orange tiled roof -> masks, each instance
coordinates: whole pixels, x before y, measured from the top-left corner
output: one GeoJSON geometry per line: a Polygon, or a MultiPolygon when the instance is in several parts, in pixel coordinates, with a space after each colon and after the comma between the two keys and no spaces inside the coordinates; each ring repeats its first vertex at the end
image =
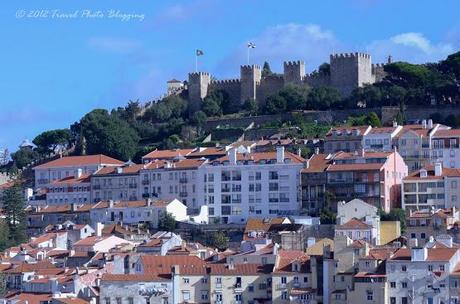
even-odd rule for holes
{"type": "Polygon", "coordinates": [[[168,166],[168,162],[164,160],[155,160],[145,165],[145,169],[151,170],[154,169],[180,170],[189,169],[194,169],[199,167],[204,163],[207,161],[204,159],[181,159],[181,160],[169,162],[169,168],[168,166]]]}
{"type": "Polygon", "coordinates": [[[38,166],[34,167],[34,169],[42,169],[60,167],[73,167],[95,165],[122,165],[123,163],[122,161],[106,156],[107,155],[97,154],[99,155],[75,156],[70,156],[59,158],[38,166]]]}
{"type": "Polygon", "coordinates": [[[18,304],[40,304],[45,302],[48,303],[52,298],[51,294],[25,293],[20,293],[18,294],[14,294],[10,296],[7,296],[7,299],[11,301],[16,301],[13,303],[18,304]]]}
{"type": "Polygon", "coordinates": [[[176,157],[182,156],[186,156],[193,151],[195,150],[193,149],[174,149],[170,150],[156,150],[149,153],[143,156],[142,159],[172,159],[176,157]]]}
{"type": "Polygon", "coordinates": [[[188,155],[190,157],[199,157],[218,156],[222,156],[226,155],[227,152],[225,148],[223,147],[209,147],[201,150],[197,150],[193,152],[188,155]]]}
{"type": "MultiPolygon", "coordinates": [[[[447,261],[451,259],[456,253],[458,250],[458,248],[431,248],[426,250],[428,251],[427,261],[447,261]]],[[[398,249],[390,259],[391,260],[411,260],[411,250],[408,248],[403,247],[403,248],[398,249]]]]}
{"type": "MultiPolygon", "coordinates": [[[[244,153],[246,154],[237,153],[237,161],[253,161],[256,163],[262,160],[270,161],[271,160],[277,160],[277,152],[256,152],[252,153],[244,153]]],[[[286,151],[285,154],[285,158],[289,159],[294,163],[304,163],[305,160],[301,157],[295,154],[286,151]]],[[[226,156],[219,158],[215,161],[222,163],[230,160],[227,154],[226,156]]]]}
{"type": "Polygon", "coordinates": [[[433,165],[427,165],[424,169],[421,169],[410,174],[406,177],[405,176],[404,180],[408,180],[439,179],[443,179],[443,177],[459,177],[460,175],[460,169],[443,167],[442,170],[442,174],[439,176],[435,176],[435,166],[433,165]],[[420,173],[422,170],[426,170],[427,172],[427,177],[420,177],[420,173]]]}
{"type": "Polygon", "coordinates": [[[331,160],[328,156],[330,156],[327,154],[315,154],[309,159],[308,164],[308,168],[307,168],[302,169],[303,174],[304,173],[324,172],[330,164],[331,160]]]}
{"type": "Polygon", "coordinates": [[[89,302],[85,300],[78,298],[53,298],[53,301],[56,301],[57,303],[66,304],[89,304],[89,302]]]}
{"type": "Polygon", "coordinates": [[[342,225],[336,225],[335,229],[343,230],[354,229],[369,229],[373,227],[355,218],[352,218],[352,219],[342,225]]]}
{"type": "Polygon", "coordinates": [[[277,261],[273,271],[275,273],[292,272],[292,264],[295,262],[299,262],[301,265],[301,269],[298,271],[307,272],[311,271],[308,264],[310,260],[310,258],[305,252],[297,250],[280,250],[278,253],[277,261]]]}
{"type": "Polygon", "coordinates": [[[137,174],[140,170],[144,168],[144,165],[138,164],[132,164],[134,165],[130,165],[119,167],[104,167],[100,169],[96,172],[93,174],[96,176],[104,175],[117,174],[127,174],[125,175],[132,174],[137,174]],[[121,167],[121,173],[118,173],[118,169],[119,171],[121,167]]]}
{"type": "Polygon", "coordinates": [[[108,238],[109,237],[103,236],[105,237],[95,236],[92,236],[85,238],[78,241],[74,243],[74,246],[94,246],[95,244],[108,238]]]}
{"type": "Polygon", "coordinates": [[[50,184],[55,185],[66,185],[70,184],[89,183],[90,181],[90,174],[82,174],[79,178],[75,176],[70,176],[57,180],[54,181],[50,184]]]}
{"type": "Polygon", "coordinates": [[[326,138],[332,136],[334,131],[337,132],[337,131],[342,133],[341,134],[342,137],[347,136],[356,136],[356,135],[353,134],[354,129],[359,131],[359,135],[358,136],[360,136],[364,135],[365,131],[369,129],[371,127],[369,126],[338,126],[340,127],[335,127],[330,129],[328,133],[326,134],[326,138]],[[351,135],[350,133],[351,131],[351,135]]]}
{"type": "Polygon", "coordinates": [[[127,281],[134,282],[146,282],[153,281],[164,280],[168,279],[168,275],[160,275],[151,273],[145,274],[111,274],[105,273],[102,278],[102,281],[122,281],[129,282],[127,281]]]}

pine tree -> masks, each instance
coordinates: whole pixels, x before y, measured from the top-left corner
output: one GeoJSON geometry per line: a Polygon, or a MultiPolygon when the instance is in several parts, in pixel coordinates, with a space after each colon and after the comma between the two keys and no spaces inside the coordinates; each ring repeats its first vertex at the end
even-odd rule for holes
{"type": "Polygon", "coordinates": [[[269,63],[266,61],[265,60],[263,67],[261,77],[262,75],[262,78],[272,75],[274,73],[271,70],[269,63]]]}
{"type": "Polygon", "coordinates": [[[5,218],[9,229],[9,238],[12,245],[16,245],[27,240],[26,229],[26,216],[24,208],[24,197],[22,193],[21,185],[17,184],[4,191],[3,197],[4,205],[5,218]]]}

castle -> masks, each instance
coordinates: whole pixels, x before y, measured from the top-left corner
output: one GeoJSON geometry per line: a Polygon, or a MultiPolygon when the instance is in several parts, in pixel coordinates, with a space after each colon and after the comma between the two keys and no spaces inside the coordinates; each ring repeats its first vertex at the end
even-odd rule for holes
{"type": "MultiPolygon", "coordinates": [[[[250,99],[255,100],[259,103],[263,103],[267,97],[277,92],[288,84],[304,85],[312,87],[329,86],[337,89],[343,97],[350,95],[354,88],[380,81],[384,76],[384,64],[372,64],[370,55],[363,53],[344,53],[330,55],[330,73],[317,73],[305,74],[305,61],[288,61],[283,64],[284,70],[282,75],[274,74],[262,78],[262,68],[258,65],[241,65],[240,70],[240,79],[213,80],[208,72],[196,72],[188,74],[188,80],[185,84],[176,80],[168,82],[168,92],[172,94],[188,89],[188,97],[192,111],[199,109],[201,101],[213,90],[223,90],[228,94],[230,101],[242,103],[250,99]]],[[[388,61],[391,62],[391,56],[388,61]]]]}

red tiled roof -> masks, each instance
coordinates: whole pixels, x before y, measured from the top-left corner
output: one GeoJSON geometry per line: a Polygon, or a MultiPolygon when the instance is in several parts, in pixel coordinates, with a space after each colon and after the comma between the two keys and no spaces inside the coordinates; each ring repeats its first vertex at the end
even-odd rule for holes
{"type": "Polygon", "coordinates": [[[172,150],[156,150],[149,153],[143,156],[142,159],[172,159],[179,156],[186,156],[193,151],[195,150],[193,149],[174,149],[172,150]]]}
{"type": "Polygon", "coordinates": [[[118,167],[104,167],[100,169],[96,172],[95,171],[94,176],[106,175],[115,174],[127,174],[125,175],[132,174],[137,174],[140,170],[144,168],[144,165],[138,164],[135,164],[126,166],[118,167]],[[118,173],[118,169],[119,171],[121,168],[121,173],[118,173]]]}
{"type": "Polygon", "coordinates": [[[151,170],[158,169],[179,170],[190,169],[194,169],[199,167],[204,163],[207,161],[204,159],[180,159],[182,160],[168,162],[164,160],[155,160],[147,164],[146,163],[145,169],[151,170]]]}
{"type": "Polygon", "coordinates": [[[292,272],[292,264],[295,262],[299,262],[301,265],[301,269],[298,270],[304,272],[309,272],[308,265],[310,258],[305,252],[297,250],[280,250],[277,257],[277,261],[273,271],[275,273],[279,273],[292,272]]]}
{"type": "Polygon", "coordinates": [[[140,258],[144,267],[144,272],[154,274],[171,274],[171,267],[174,265],[178,265],[180,268],[180,274],[188,274],[190,275],[195,274],[199,275],[202,274],[206,274],[206,263],[198,257],[194,256],[183,256],[179,255],[161,256],[157,256],[145,255],[140,258]]]}
{"type": "Polygon", "coordinates": [[[355,218],[352,218],[352,219],[345,223],[341,225],[336,225],[335,229],[337,230],[341,230],[358,229],[369,229],[373,227],[355,218]]]}
{"type": "Polygon", "coordinates": [[[361,171],[366,170],[364,171],[371,170],[379,170],[386,164],[382,163],[356,163],[352,164],[332,164],[325,170],[330,172],[345,171],[361,171]]]}
{"type": "Polygon", "coordinates": [[[330,156],[327,154],[315,154],[309,159],[308,164],[308,168],[301,169],[303,173],[325,172],[331,161],[331,159],[327,157],[330,156]]]}
{"type": "Polygon", "coordinates": [[[435,176],[435,166],[433,165],[427,165],[425,168],[421,169],[410,174],[406,177],[405,176],[404,180],[422,180],[427,179],[425,180],[436,179],[443,179],[443,177],[460,177],[460,169],[443,167],[442,170],[442,174],[438,176],[435,176]],[[423,169],[427,171],[427,177],[422,177],[421,178],[420,173],[423,169]]]}
{"type": "Polygon", "coordinates": [[[127,281],[134,282],[147,282],[151,281],[164,280],[168,279],[168,275],[160,275],[151,273],[145,274],[111,274],[105,273],[102,278],[102,281],[122,281],[129,282],[127,281]]]}
{"type": "Polygon", "coordinates": [[[57,303],[64,304],[89,304],[89,302],[85,300],[78,298],[53,298],[53,301],[56,301],[57,303]]]}
{"type": "Polygon", "coordinates": [[[433,136],[433,138],[446,137],[460,137],[460,129],[440,129],[442,130],[437,130],[433,136]]]}
{"type": "MultiPolygon", "coordinates": [[[[431,248],[427,249],[427,253],[428,251],[427,261],[447,261],[451,259],[454,254],[455,256],[456,252],[460,249],[456,248],[431,248]]],[[[408,248],[400,248],[399,251],[398,249],[390,259],[393,260],[411,260],[411,250],[408,248]]]]}
{"type": "Polygon", "coordinates": [[[199,150],[197,150],[193,152],[188,155],[190,157],[198,157],[217,156],[222,156],[226,155],[227,152],[225,148],[223,147],[210,147],[199,150]]]}
{"type": "Polygon", "coordinates": [[[334,131],[337,132],[337,131],[342,133],[341,134],[340,137],[351,136],[356,136],[358,135],[353,134],[353,131],[358,130],[359,132],[358,136],[360,136],[364,135],[364,133],[371,127],[369,126],[338,126],[340,127],[335,127],[330,129],[330,131],[326,134],[326,138],[332,136],[334,131]],[[350,133],[351,131],[351,135],[350,133]]]}
{"type": "Polygon", "coordinates": [[[75,156],[69,156],[60,158],[35,167],[33,169],[42,169],[60,167],[73,167],[95,165],[122,165],[123,163],[122,161],[106,156],[107,155],[97,154],[99,155],[75,156]]]}
{"type": "Polygon", "coordinates": [[[75,176],[71,176],[56,180],[51,183],[53,185],[63,185],[85,183],[89,183],[90,181],[90,174],[82,174],[79,178],[75,176]]]}
{"type": "MultiPolygon", "coordinates": [[[[256,152],[252,153],[244,153],[246,154],[237,153],[237,161],[253,161],[256,163],[262,160],[270,161],[271,160],[277,160],[277,152],[256,152]]],[[[301,157],[297,155],[290,152],[285,152],[285,159],[289,159],[294,163],[304,163],[305,160],[301,157]]],[[[228,155],[225,156],[217,159],[216,161],[222,163],[228,161],[229,161],[229,159],[228,155]]]]}
{"type": "Polygon", "coordinates": [[[42,304],[40,303],[51,301],[53,295],[49,294],[21,293],[18,294],[14,294],[10,296],[7,296],[7,299],[11,301],[16,301],[13,303],[18,304],[26,304],[24,303],[33,304],[42,304]]]}
{"type": "Polygon", "coordinates": [[[78,241],[74,243],[74,246],[94,246],[95,244],[108,238],[109,237],[91,236],[86,238],[85,238],[78,241]]]}

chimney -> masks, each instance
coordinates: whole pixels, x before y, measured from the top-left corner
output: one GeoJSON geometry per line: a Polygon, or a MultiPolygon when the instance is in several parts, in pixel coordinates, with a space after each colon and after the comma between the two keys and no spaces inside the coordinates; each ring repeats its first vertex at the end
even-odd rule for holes
{"type": "Polygon", "coordinates": [[[419,248],[421,247],[413,247],[415,248],[411,248],[411,260],[412,262],[417,261],[426,261],[428,254],[428,249],[425,247],[419,248]]]}
{"type": "Polygon", "coordinates": [[[427,122],[424,118],[424,120],[422,120],[422,125],[423,129],[426,129],[427,127],[427,122]]]}
{"type": "Polygon", "coordinates": [[[414,248],[418,247],[418,239],[414,238],[410,238],[412,239],[409,239],[409,247],[411,248],[416,247],[414,248]]]}
{"type": "Polygon", "coordinates": [[[228,151],[228,155],[230,164],[235,165],[236,165],[237,161],[237,150],[235,149],[231,149],[228,151]]]}
{"type": "Polygon", "coordinates": [[[319,153],[319,147],[316,147],[315,150],[315,154],[318,155],[319,153]]]}
{"type": "Polygon", "coordinates": [[[363,147],[361,150],[361,157],[364,157],[365,155],[365,150],[363,147]]]}
{"type": "Polygon", "coordinates": [[[71,206],[71,211],[73,212],[77,211],[77,204],[76,203],[72,203],[71,206]]]}
{"type": "Polygon", "coordinates": [[[435,163],[435,176],[442,176],[442,164],[438,162],[439,163],[435,163]]]}
{"type": "Polygon", "coordinates": [[[276,150],[277,163],[284,163],[285,155],[285,150],[283,146],[279,146],[281,147],[277,147],[276,150]]]}
{"type": "Polygon", "coordinates": [[[123,170],[123,168],[121,167],[117,167],[116,170],[117,174],[121,174],[123,170]]]}
{"type": "Polygon", "coordinates": [[[82,176],[82,170],[83,169],[79,168],[78,167],[76,177],[79,178],[82,176]]]}
{"type": "Polygon", "coordinates": [[[114,206],[114,201],[113,200],[109,200],[109,208],[113,208],[114,206]]]}
{"type": "Polygon", "coordinates": [[[100,223],[99,221],[97,224],[96,222],[96,236],[100,237],[101,235],[102,237],[102,229],[103,231],[104,224],[100,223]]]}
{"type": "Polygon", "coordinates": [[[307,242],[307,248],[311,247],[312,246],[316,243],[316,239],[313,237],[308,237],[307,242]]]}
{"type": "Polygon", "coordinates": [[[310,165],[310,159],[306,159],[305,162],[305,168],[308,169],[310,165]]]}
{"type": "Polygon", "coordinates": [[[394,128],[398,127],[398,124],[396,120],[393,120],[393,126],[394,128]]]}
{"type": "Polygon", "coordinates": [[[299,148],[298,147],[297,154],[300,158],[301,156],[301,149],[299,148]]]}
{"type": "Polygon", "coordinates": [[[434,120],[430,119],[428,121],[428,128],[431,129],[433,128],[433,121],[434,120]]]}

